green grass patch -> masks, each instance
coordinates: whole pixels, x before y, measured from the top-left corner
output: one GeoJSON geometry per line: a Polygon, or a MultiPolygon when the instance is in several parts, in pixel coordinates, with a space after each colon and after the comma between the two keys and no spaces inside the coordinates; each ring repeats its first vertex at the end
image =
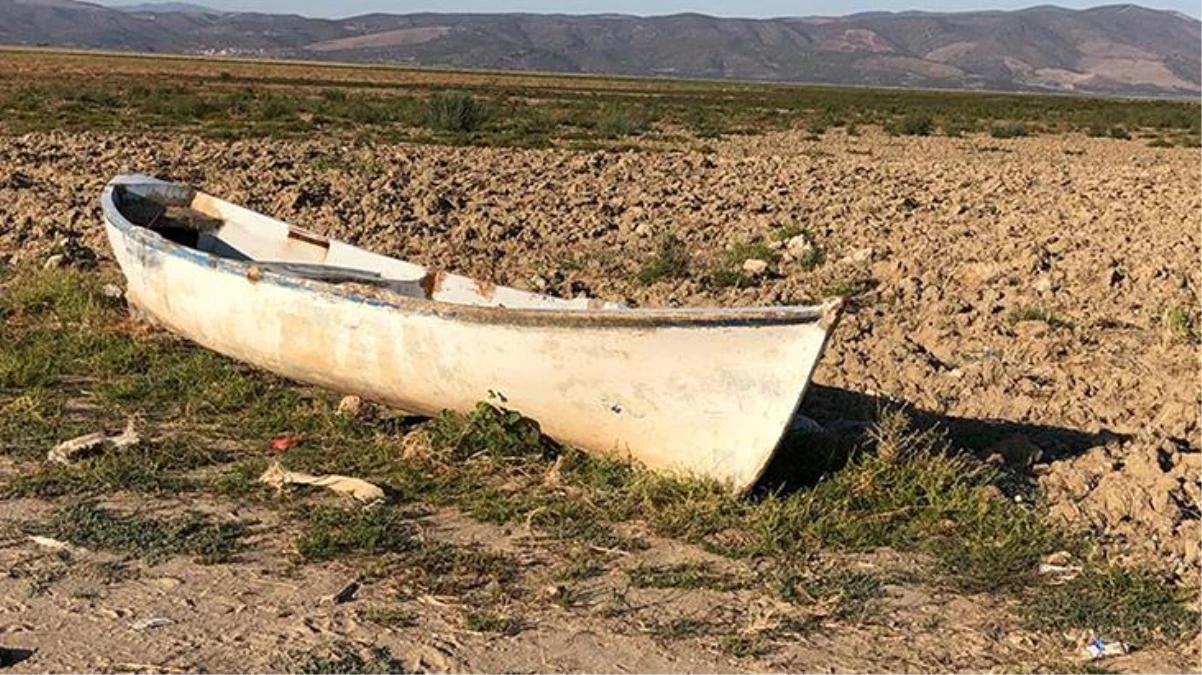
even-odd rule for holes
{"type": "Polygon", "coordinates": [[[285,659],[284,672],[311,675],[365,674],[370,675],[400,675],[408,672],[400,661],[394,658],[389,649],[385,647],[358,647],[347,642],[338,641],[325,648],[290,653],[285,659]]]}
{"type": "Polygon", "coordinates": [[[1183,607],[1179,593],[1161,579],[1146,571],[1128,571],[1115,568],[1093,568],[1065,584],[1040,589],[1033,600],[1023,604],[1023,612],[1029,625],[1037,630],[1060,631],[1085,628],[1104,640],[1126,642],[1138,648],[1152,643],[1177,641],[1198,630],[1199,614],[1183,607]]]}
{"type": "Polygon", "coordinates": [[[418,616],[416,612],[397,606],[372,606],[363,611],[363,618],[367,621],[390,628],[409,627],[416,625],[418,616]]]}
{"type": "Polygon", "coordinates": [[[660,240],[656,254],[639,269],[635,276],[636,281],[646,287],[662,280],[684,277],[688,271],[688,256],[683,242],[674,235],[666,235],[660,240]]]}
{"type": "Polygon", "coordinates": [[[990,137],[1003,139],[1024,137],[1028,135],[1028,129],[1026,125],[1020,122],[1006,124],[993,126],[990,130],[990,137]]]}
{"type": "Polygon", "coordinates": [[[178,517],[161,518],[135,513],[123,514],[86,501],[59,509],[48,522],[31,525],[32,532],[60,539],[85,548],[109,551],[143,559],[152,564],[176,555],[193,555],[204,564],[228,562],[247,548],[244,539],[249,535],[249,524],[243,521],[214,522],[209,518],[193,513],[178,517]]]}
{"type": "Polygon", "coordinates": [[[1004,319],[1006,324],[1013,327],[1022,322],[1042,322],[1053,328],[1065,328],[1071,325],[1048,310],[1034,306],[1021,306],[1012,309],[1006,313],[1004,319]]]}
{"type": "Polygon", "coordinates": [[[494,633],[512,637],[522,632],[526,627],[525,623],[521,618],[507,614],[488,612],[469,612],[465,617],[465,625],[468,630],[484,633],[494,633]]]}
{"type": "Polygon", "coordinates": [[[485,120],[486,114],[485,108],[472,95],[456,92],[435,94],[427,101],[424,120],[427,127],[434,130],[457,133],[465,133],[477,130],[485,120]]]}
{"type": "Polygon", "coordinates": [[[661,566],[640,564],[626,571],[631,586],[637,588],[649,588],[706,589],[722,591],[734,590],[745,587],[746,582],[726,573],[716,571],[710,563],[683,563],[661,566]]]}
{"type": "Polygon", "coordinates": [[[318,507],[310,509],[303,514],[304,530],[296,541],[296,549],[302,561],[309,562],[322,561],[355,554],[367,555],[415,551],[421,547],[414,524],[397,508],[387,505],[378,505],[373,508],[342,509],[331,507],[318,507]]]}
{"type": "Polygon", "coordinates": [[[929,136],[935,130],[935,123],[931,116],[924,114],[910,114],[889,122],[886,126],[886,131],[893,135],[924,136],[929,136]]]}

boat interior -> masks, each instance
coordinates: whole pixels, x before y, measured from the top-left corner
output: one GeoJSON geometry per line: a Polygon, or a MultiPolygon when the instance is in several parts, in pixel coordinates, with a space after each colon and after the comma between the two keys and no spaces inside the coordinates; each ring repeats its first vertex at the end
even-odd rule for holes
{"type": "Polygon", "coordinates": [[[111,201],[122,217],[132,225],[150,230],[172,243],[267,272],[335,285],[356,284],[411,297],[467,305],[532,309],[577,310],[625,309],[625,305],[586,298],[564,299],[520,290],[426,268],[416,264],[370,252],[291,225],[213,197],[184,184],[167,183],[150,178],[115,182],[111,201]]]}

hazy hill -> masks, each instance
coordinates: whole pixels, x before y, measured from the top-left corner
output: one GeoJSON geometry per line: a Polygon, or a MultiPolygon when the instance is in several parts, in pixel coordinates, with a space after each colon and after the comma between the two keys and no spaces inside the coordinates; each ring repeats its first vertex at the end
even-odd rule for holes
{"type": "Polygon", "coordinates": [[[486,68],[905,86],[1079,91],[1092,93],[1194,95],[1202,91],[1202,22],[1178,13],[1119,4],[1078,11],[1043,5],[1018,11],[872,13],[830,18],[731,19],[692,14],[648,17],[621,15],[448,14],[366,15],[336,20],[256,13],[224,13],[185,3],[145,4],[114,9],[72,0],[0,0],[0,42],[163,52],[218,53],[486,68]]]}

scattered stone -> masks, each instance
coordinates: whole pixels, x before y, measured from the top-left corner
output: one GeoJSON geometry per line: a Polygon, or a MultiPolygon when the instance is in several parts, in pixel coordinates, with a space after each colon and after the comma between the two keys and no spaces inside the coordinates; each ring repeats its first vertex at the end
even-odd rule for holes
{"type": "Polygon", "coordinates": [[[789,239],[786,244],[785,249],[785,257],[794,260],[804,260],[808,259],[814,255],[816,247],[807,234],[800,234],[789,239]]]}
{"type": "Polygon", "coordinates": [[[742,265],[742,271],[750,278],[758,278],[766,274],[769,267],[769,263],[763,260],[757,259],[746,259],[742,265]]]}
{"type": "Polygon", "coordinates": [[[139,631],[149,630],[173,624],[174,623],[171,619],[164,617],[151,617],[136,621],[131,624],[132,629],[139,631]]]}
{"type": "Polygon", "coordinates": [[[863,263],[872,260],[875,252],[871,246],[854,250],[842,259],[843,262],[850,263],[863,263]]]}
{"type": "Polygon", "coordinates": [[[363,401],[361,397],[354,395],[348,395],[341,398],[337,406],[337,414],[349,418],[358,418],[361,414],[363,410],[363,401]]]}
{"type": "Polygon", "coordinates": [[[1053,284],[1051,278],[1046,275],[1042,275],[1032,286],[1036,292],[1043,294],[1050,293],[1053,289],[1053,284]]]}
{"type": "Polygon", "coordinates": [[[62,254],[55,254],[48,257],[43,265],[43,269],[57,269],[63,267],[66,262],[66,256],[62,254]]]}
{"type": "Polygon", "coordinates": [[[103,284],[102,291],[102,295],[107,298],[117,300],[124,298],[124,291],[120,286],[111,283],[103,284]]]}

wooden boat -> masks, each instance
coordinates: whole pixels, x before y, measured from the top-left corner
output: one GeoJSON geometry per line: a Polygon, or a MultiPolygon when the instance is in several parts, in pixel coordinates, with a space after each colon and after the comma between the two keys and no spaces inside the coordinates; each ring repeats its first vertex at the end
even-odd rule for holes
{"type": "Polygon", "coordinates": [[[138,175],[116,176],[103,191],[102,206],[112,250],[128,281],[128,300],[170,329],[210,349],[278,374],[428,416],[446,409],[466,411],[492,393],[503,397],[504,406],[537,420],[548,436],[583,450],[631,458],[652,469],[711,476],[742,492],[756,482],[789,426],[843,304],[838,298],[819,306],[636,309],[592,299],[564,299],[498,286],[372,253],[281,222],[184,186],[138,175]]]}

